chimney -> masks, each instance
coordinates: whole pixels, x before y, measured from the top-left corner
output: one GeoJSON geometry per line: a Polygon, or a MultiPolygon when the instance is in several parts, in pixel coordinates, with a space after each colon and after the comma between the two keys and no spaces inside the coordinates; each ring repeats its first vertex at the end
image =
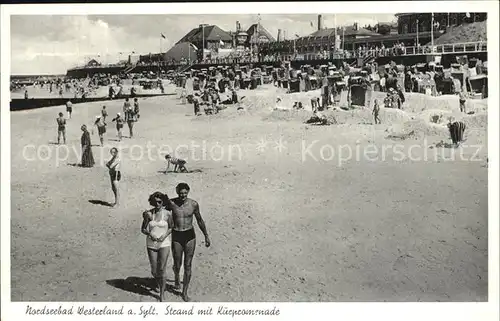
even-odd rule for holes
{"type": "Polygon", "coordinates": [[[359,30],[358,25],[358,24],[356,21],[353,26],[355,31],[358,31],[359,30]]]}
{"type": "Polygon", "coordinates": [[[318,15],[318,30],[324,29],[323,28],[323,26],[322,15],[318,15]]]}
{"type": "Polygon", "coordinates": [[[239,32],[240,30],[240,25],[239,21],[236,21],[236,32],[239,32]]]}
{"type": "Polygon", "coordinates": [[[281,34],[282,30],[280,29],[278,29],[277,40],[277,42],[280,42],[281,40],[281,34]]]}

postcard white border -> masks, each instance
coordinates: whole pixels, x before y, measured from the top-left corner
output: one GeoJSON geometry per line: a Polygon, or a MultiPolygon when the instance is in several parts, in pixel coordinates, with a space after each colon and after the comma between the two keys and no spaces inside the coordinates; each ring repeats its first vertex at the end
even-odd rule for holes
{"type": "MultiPolygon", "coordinates": [[[[488,119],[488,141],[489,173],[488,177],[489,223],[489,301],[482,303],[271,303],[195,303],[196,307],[225,305],[235,309],[241,308],[280,307],[280,317],[259,317],[259,319],[302,320],[312,318],[330,320],[362,320],[373,319],[414,321],[427,320],[451,320],[455,321],[488,320],[496,320],[500,319],[499,308],[499,185],[499,100],[497,87],[499,83],[498,23],[499,13],[499,3],[495,1],[409,1],[405,2],[307,2],[279,3],[207,3],[187,4],[183,3],[169,4],[50,4],[2,5],[1,10],[1,143],[1,177],[2,181],[1,194],[1,320],[9,321],[18,318],[29,320],[35,318],[39,320],[77,320],[90,317],[74,317],[69,318],[48,316],[29,317],[25,315],[26,303],[10,303],[10,123],[9,100],[10,52],[10,15],[19,15],[146,14],[242,14],[255,13],[268,14],[272,13],[297,14],[416,12],[488,12],[488,69],[490,81],[488,119]]],[[[110,317],[106,320],[141,320],[139,317],[110,317]]],[[[97,303],[93,306],[120,307],[122,303],[97,303]]],[[[233,318],[229,316],[195,317],[189,319],[201,320],[209,318],[233,318]]],[[[143,303],[126,303],[127,307],[138,307],[143,303]]],[[[32,306],[43,307],[46,303],[28,303],[32,306]]],[[[179,307],[189,307],[190,304],[178,304],[179,307]]],[[[146,320],[158,319],[160,317],[150,317],[146,320]]],[[[160,310],[161,304],[154,303],[160,310]]],[[[83,303],[73,302],[75,306],[83,303]]],[[[52,307],[59,303],[50,303],[52,307]]],[[[168,316],[168,318],[185,318],[168,316]]]]}

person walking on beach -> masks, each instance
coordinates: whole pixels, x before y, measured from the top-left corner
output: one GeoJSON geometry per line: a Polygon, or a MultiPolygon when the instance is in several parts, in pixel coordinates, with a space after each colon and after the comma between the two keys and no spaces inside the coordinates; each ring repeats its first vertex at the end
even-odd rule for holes
{"type": "Polygon", "coordinates": [[[102,147],[104,144],[104,135],[106,132],[106,124],[103,119],[103,117],[98,115],[97,117],[96,115],[96,119],[94,123],[98,130],[98,133],[101,145],[102,147]]]}
{"type": "Polygon", "coordinates": [[[69,99],[66,103],[66,110],[68,114],[68,118],[71,119],[72,111],[72,103],[69,99]]]}
{"type": "Polygon", "coordinates": [[[374,119],[375,124],[381,124],[381,122],[379,116],[380,108],[378,102],[378,100],[374,100],[374,105],[372,115],[373,113],[374,119]]]}
{"type": "Polygon", "coordinates": [[[120,202],[119,203],[120,198],[119,187],[119,182],[121,179],[121,162],[118,153],[118,149],[114,146],[110,151],[112,158],[106,163],[106,167],[109,169],[109,173],[111,182],[111,187],[115,198],[115,202],[111,205],[114,207],[118,207],[120,202]]]}
{"type": "Polygon", "coordinates": [[[91,147],[92,146],[91,141],[90,133],[88,132],[87,127],[86,125],[82,125],[81,129],[83,133],[82,132],[81,141],[82,151],[81,166],[84,167],[88,168],[92,167],[96,164],[95,163],[91,147]]]}
{"type": "Polygon", "coordinates": [[[63,143],[66,144],[66,131],[65,133],[66,119],[62,116],[65,115],[61,112],[60,111],[59,116],[56,120],[58,125],[58,144],[60,144],[60,140],[62,136],[63,139],[63,143]]]}
{"type": "Polygon", "coordinates": [[[184,255],[184,273],[182,295],[183,300],[187,302],[191,300],[188,294],[189,283],[191,279],[192,271],[192,260],[194,255],[196,244],[196,237],[193,225],[193,215],[196,219],[199,227],[205,238],[205,246],[209,247],[211,243],[208,234],[204,221],[201,215],[198,203],[187,196],[190,190],[189,184],[181,183],[177,185],[176,190],[178,197],[173,199],[170,205],[172,212],[173,221],[172,242],[172,250],[174,263],[173,267],[175,279],[175,288],[180,290],[180,282],[179,275],[184,255]]]}
{"type": "Polygon", "coordinates": [[[157,281],[159,289],[159,298],[160,302],[164,302],[164,295],[166,284],[166,267],[171,245],[171,236],[173,224],[172,214],[168,211],[170,202],[168,196],[156,191],[148,199],[149,203],[153,208],[143,213],[143,220],[141,228],[141,232],[146,235],[146,242],[147,252],[150,264],[152,277],[157,281]]]}
{"type": "Polygon", "coordinates": [[[130,105],[129,107],[125,113],[125,120],[127,123],[129,130],[129,138],[133,138],[133,131],[134,123],[136,120],[136,115],[134,111],[130,105]]]}
{"type": "Polygon", "coordinates": [[[124,126],[124,119],[122,118],[120,113],[117,113],[117,116],[111,121],[114,122],[116,121],[116,127],[117,131],[118,139],[121,143],[122,137],[122,130],[124,126]]]}

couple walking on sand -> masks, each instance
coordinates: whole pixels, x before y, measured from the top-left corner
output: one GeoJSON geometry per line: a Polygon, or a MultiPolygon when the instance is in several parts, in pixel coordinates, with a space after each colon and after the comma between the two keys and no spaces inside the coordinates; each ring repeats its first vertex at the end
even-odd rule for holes
{"type": "Polygon", "coordinates": [[[190,190],[189,184],[181,183],[177,185],[176,190],[178,197],[170,200],[168,195],[158,192],[153,193],[149,198],[149,203],[153,208],[144,212],[141,232],[146,235],[146,243],[148,256],[151,268],[151,273],[158,283],[160,296],[160,301],[164,302],[164,295],[166,284],[166,265],[170,249],[172,249],[173,259],[173,268],[175,279],[175,289],[180,290],[180,280],[179,276],[182,260],[184,263],[184,273],[182,295],[183,300],[187,302],[191,300],[188,295],[188,289],[191,277],[192,268],[191,266],[196,244],[196,237],[193,225],[193,217],[196,218],[198,225],[205,237],[205,246],[210,247],[210,241],[204,221],[201,216],[199,206],[197,202],[187,197],[190,190]]]}

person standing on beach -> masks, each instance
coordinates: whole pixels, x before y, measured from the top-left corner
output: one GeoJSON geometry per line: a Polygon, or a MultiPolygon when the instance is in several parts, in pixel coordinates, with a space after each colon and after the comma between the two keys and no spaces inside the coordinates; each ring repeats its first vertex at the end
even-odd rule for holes
{"type": "Polygon", "coordinates": [[[117,113],[117,116],[111,121],[114,122],[116,121],[116,127],[119,141],[121,142],[122,138],[122,131],[124,124],[124,119],[122,118],[120,113],[117,113]]]}
{"type": "Polygon", "coordinates": [[[104,139],[104,135],[106,132],[106,124],[101,116],[97,115],[96,118],[94,125],[97,127],[98,131],[99,138],[100,140],[101,146],[103,146],[104,139]]]}
{"type": "Polygon", "coordinates": [[[65,132],[66,120],[63,116],[63,113],[61,112],[60,111],[59,116],[56,120],[58,125],[58,144],[60,144],[61,135],[63,138],[63,143],[66,144],[66,137],[65,132]]]}
{"type": "Polygon", "coordinates": [[[126,110],[125,115],[125,120],[127,123],[129,130],[129,138],[133,138],[133,131],[134,123],[136,120],[136,116],[131,106],[126,110]]]}
{"type": "Polygon", "coordinates": [[[166,267],[171,245],[171,236],[173,224],[172,214],[168,211],[170,202],[168,196],[156,191],[148,199],[149,203],[153,208],[143,213],[143,220],[141,228],[141,232],[146,235],[146,240],[147,252],[150,264],[152,277],[157,281],[159,288],[159,296],[160,302],[164,302],[164,295],[166,283],[166,267]]]}
{"type": "Polygon", "coordinates": [[[66,110],[68,114],[68,118],[71,119],[72,111],[72,103],[69,99],[66,103],[66,110]]]}
{"type": "Polygon", "coordinates": [[[378,100],[374,100],[374,105],[372,115],[373,113],[374,119],[375,124],[381,124],[381,122],[379,116],[380,108],[378,104],[378,100]]]}
{"type": "Polygon", "coordinates": [[[90,133],[88,132],[87,127],[86,125],[82,125],[81,129],[83,133],[82,134],[81,139],[82,153],[81,166],[84,167],[88,168],[92,167],[96,164],[95,163],[91,147],[92,146],[91,141],[90,133]]]}
{"type": "Polygon", "coordinates": [[[109,170],[109,172],[111,183],[112,190],[115,198],[115,202],[111,205],[114,207],[118,207],[119,205],[120,194],[119,193],[119,182],[121,179],[121,172],[120,170],[121,166],[121,162],[118,153],[118,149],[114,146],[110,151],[112,158],[107,162],[106,166],[109,170]]]}
{"type": "Polygon", "coordinates": [[[106,118],[108,115],[108,113],[106,109],[106,105],[105,107],[104,105],[101,111],[102,118],[105,123],[106,118]]]}
{"type": "Polygon", "coordinates": [[[466,99],[466,94],[462,90],[459,94],[459,98],[460,110],[461,112],[466,113],[466,105],[465,107],[466,99]]]}
{"type": "Polygon", "coordinates": [[[399,99],[397,101],[398,105],[398,109],[402,109],[402,107],[405,101],[405,98],[404,93],[401,86],[399,84],[397,85],[396,94],[398,95],[399,99]]]}
{"type": "Polygon", "coordinates": [[[123,111],[124,115],[126,114],[127,110],[129,110],[131,108],[131,104],[130,103],[129,98],[125,98],[125,100],[123,106],[123,111]]]}
{"type": "Polygon", "coordinates": [[[173,199],[170,204],[174,224],[172,234],[172,245],[173,259],[174,263],[173,267],[175,278],[175,288],[180,290],[180,283],[179,274],[184,255],[184,272],[182,296],[183,300],[187,302],[191,300],[188,295],[188,290],[192,272],[191,266],[194,255],[196,244],[196,237],[193,225],[193,217],[195,217],[198,223],[200,229],[204,235],[205,239],[205,246],[209,247],[211,243],[207,231],[203,218],[201,216],[198,203],[187,196],[190,190],[189,184],[181,183],[177,185],[176,190],[178,197],[173,199]]]}
{"type": "Polygon", "coordinates": [[[139,105],[138,98],[134,98],[134,112],[136,120],[137,121],[140,116],[140,110],[139,105]]]}

